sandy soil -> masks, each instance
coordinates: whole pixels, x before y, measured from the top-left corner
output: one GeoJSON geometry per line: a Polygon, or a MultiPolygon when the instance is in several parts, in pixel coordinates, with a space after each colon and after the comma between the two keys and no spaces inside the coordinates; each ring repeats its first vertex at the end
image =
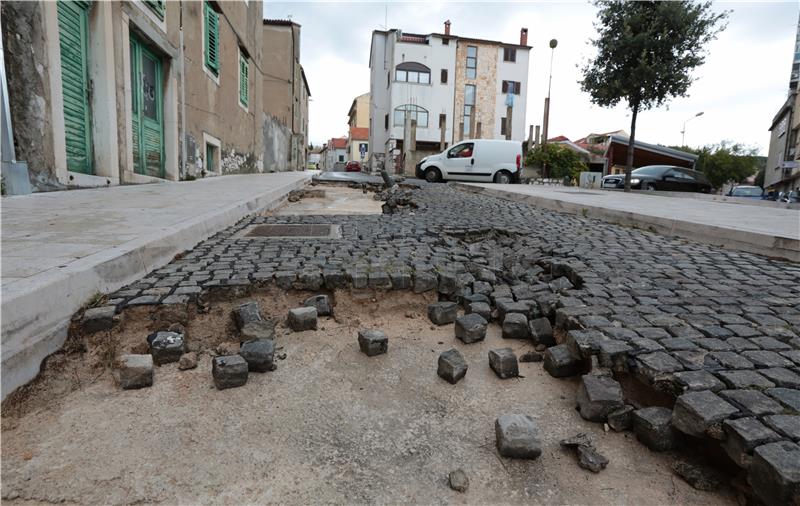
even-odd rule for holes
{"type": "MultiPolygon", "coordinates": [[[[322,319],[317,332],[292,333],[280,324],[276,343],[286,355],[273,373],[251,374],[245,387],[222,391],[214,389],[210,372],[210,353],[201,354],[199,368],[180,372],[175,363],[157,368],[154,387],[135,391],[119,391],[104,367],[110,353],[140,349],[149,331],[167,324],[166,319],[152,319],[145,314],[127,314],[125,323],[110,335],[97,336],[85,343],[72,343],[74,349],[87,345],[89,353],[68,353],[22,396],[3,406],[2,497],[8,503],[128,503],[369,503],[728,504],[735,502],[730,494],[695,491],[668,470],[676,456],[649,452],[630,434],[604,433],[601,426],[583,421],[575,410],[575,381],[552,379],[538,363],[520,364],[522,379],[499,380],[488,367],[488,349],[509,346],[520,354],[530,348],[525,342],[502,340],[499,328],[491,326],[486,341],[465,346],[453,337],[453,326],[432,327],[425,315],[426,298],[408,293],[390,293],[377,299],[370,294],[336,293],[336,319],[322,319]],[[538,420],[545,450],[537,461],[515,461],[499,458],[494,446],[494,420],[499,414],[526,413],[538,420]],[[607,470],[595,475],[578,467],[575,456],[559,448],[558,440],[579,432],[590,433],[599,451],[611,459],[607,470]],[[455,386],[435,375],[438,353],[453,347],[460,349],[470,363],[467,377],[455,386]],[[358,352],[356,330],[371,327],[385,329],[390,337],[388,354],[370,358],[358,352]],[[471,486],[465,495],[452,491],[447,485],[447,473],[461,466],[468,474],[471,486]]],[[[192,347],[203,351],[234,337],[229,310],[241,301],[214,302],[208,313],[195,315],[185,326],[192,347]]],[[[283,320],[287,308],[296,305],[306,294],[268,293],[257,297],[264,313],[283,320]]]]}

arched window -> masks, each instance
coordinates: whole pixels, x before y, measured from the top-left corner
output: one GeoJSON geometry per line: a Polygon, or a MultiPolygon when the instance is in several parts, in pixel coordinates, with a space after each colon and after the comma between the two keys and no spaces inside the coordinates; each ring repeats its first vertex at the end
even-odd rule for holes
{"type": "Polygon", "coordinates": [[[428,111],[425,109],[419,106],[411,104],[408,104],[397,107],[394,111],[394,126],[404,126],[405,117],[406,111],[412,119],[417,121],[417,126],[421,128],[427,128],[428,124],[428,111]]]}
{"type": "Polygon", "coordinates": [[[430,69],[425,65],[415,62],[405,62],[396,66],[395,79],[398,82],[404,82],[426,84],[430,84],[430,69]]]}

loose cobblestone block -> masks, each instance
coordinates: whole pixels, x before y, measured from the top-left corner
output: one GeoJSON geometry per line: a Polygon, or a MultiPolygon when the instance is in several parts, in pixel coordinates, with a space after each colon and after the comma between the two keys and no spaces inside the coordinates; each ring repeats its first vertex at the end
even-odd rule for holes
{"type": "Polygon", "coordinates": [[[712,374],[707,371],[698,370],[696,371],[683,371],[674,373],[673,377],[683,391],[694,391],[709,390],[715,392],[725,389],[725,384],[718,379],[712,374]]]}
{"type": "Polygon", "coordinates": [[[743,413],[749,415],[761,415],[774,414],[783,412],[783,408],[779,403],[763,393],[756,390],[736,389],[738,390],[724,390],[719,393],[721,397],[736,407],[743,413]]]}
{"type": "Polygon", "coordinates": [[[180,357],[185,351],[185,343],[183,334],[166,331],[160,331],[152,334],[147,338],[150,346],[150,351],[153,358],[153,362],[157,365],[161,365],[179,361],[180,357]]]}
{"type": "Polygon", "coordinates": [[[525,303],[521,302],[516,302],[512,299],[508,300],[500,300],[496,302],[496,305],[498,313],[498,319],[501,321],[505,321],[506,316],[509,314],[520,314],[524,316],[528,314],[529,310],[529,306],[525,303]]]}
{"type": "Polygon", "coordinates": [[[790,442],[776,442],[760,446],[755,449],[753,458],[749,471],[748,479],[756,495],[767,505],[782,505],[797,504],[800,497],[800,446],[790,442]]]}
{"type": "Polygon", "coordinates": [[[484,302],[479,302],[467,302],[465,310],[466,314],[478,314],[488,322],[491,318],[491,308],[488,303],[484,302]]]}
{"type": "Polygon", "coordinates": [[[317,329],[317,311],[316,307],[301,307],[290,309],[288,313],[288,322],[289,326],[293,331],[297,332],[317,329]]]}
{"type": "Polygon", "coordinates": [[[310,307],[315,307],[317,310],[317,316],[331,316],[333,312],[332,306],[330,302],[328,295],[323,294],[319,294],[308,298],[304,301],[303,306],[310,307]]]}
{"type": "Polygon", "coordinates": [[[454,385],[465,376],[468,368],[468,365],[462,354],[457,349],[451,349],[441,353],[438,359],[437,375],[454,385]]]}
{"type": "Polygon", "coordinates": [[[638,373],[648,380],[651,383],[673,373],[681,371],[685,368],[677,360],[670,355],[664,352],[656,352],[652,353],[638,355],[635,360],[638,373]]]}
{"type": "Polygon", "coordinates": [[[448,294],[452,294],[456,292],[458,288],[458,281],[456,273],[448,271],[443,271],[438,274],[438,284],[437,289],[439,293],[447,295],[448,294]]]}
{"type": "Polygon", "coordinates": [[[571,353],[569,349],[565,344],[549,347],[545,352],[544,359],[544,368],[552,377],[563,377],[574,376],[580,374],[583,368],[582,362],[571,353]]]}
{"type": "Polygon", "coordinates": [[[668,408],[660,407],[650,407],[634,411],[633,416],[633,428],[638,440],[654,451],[666,451],[674,448],[676,440],[674,430],[671,423],[672,413],[668,408]]]}
{"type": "Polygon", "coordinates": [[[613,411],[623,406],[624,402],[621,388],[618,382],[612,378],[606,376],[584,375],[578,387],[576,398],[578,409],[581,417],[589,421],[600,423],[605,422],[609,414],[613,411]]]}
{"type": "Polygon", "coordinates": [[[528,326],[528,320],[524,314],[516,313],[507,313],[503,321],[502,328],[502,337],[510,339],[528,339],[530,336],[530,330],[528,326]]]}
{"type": "Polygon", "coordinates": [[[633,413],[636,409],[630,405],[624,405],[624,406],[616,409],[608,414],[607,421],[608,425],[615,431],[619,432],[631,429],[633,424],[633,413]]]}
{"type": "Polygon", "coordinates": [[[242,343],[238,354],[246,361],[250,372],[267,372],[275,369],[274,360],[274,342],[271,340],[253,340],[242,343]]]}
{"type": "Polygon", "coordinates": [[[610,368],[616,371],[627,371],[628,367],[628,357],[633,348],[623,341],[612,339],[600,341],[599,346],[599,352],[598,356],[600,365],[604,367],[610,368]]]}
{"type": "Polygon", "coordinates": [[[723,423],[723,429],[726,436],[722,444],[722,446],[731,459],[738,465],[745,468],[749,467],[753,450],[757,447],[761,445],[778,441],[782,439],[782,437],[767,427],[755,418],[741,418],[733,420],[725,420],[723,423]]]}
{"type": "Polygon", "coordinates": [[[488,295],[492,293],[493,289],[492,285],[490,283],[481,281],[474,281],[472,284],[473,293],[477,294],[488,295]]]}
{"type": "Polygon", "coordinates": [[[383,290],[387,290],[392,289],[391,280],[387,272],[381,271],[376,271],[368,273],[368,286],[371,288],[383,290]]]}
{"type": "Polygon", "coordinates": [[[533,319],[529,323],[529,328],[531,337],[534,343],[549,346],[555,346],[555,340],[552,326],[548,318],[543,317],[533,319]]]}
{"type": "Polygon", "coordinates": [[[536,459],[541,455],[542,445],[538,436],[538,427],[535,421],[529,415],[513,414],[506,414],[497,418],[495,424],[496,445],[499,453],[502,457],[521,459],[536,459]]]}
{"type": "Polygon", "coordinates": [[[569,330],[567,334],[565,343],[575,357],[586,358],[599,353],[599,342],[609,339],[602,332],[595,330],[569,330]]]}
{"type": "Polygon", "coordinates": [[[218,356],[213,358],[212,363],[212,375],[216,388],[220,390],[242,386],[247,382],[248,376],[248,365],[244,358],[239,355],[230,355],[228,356],[218,356]]]}
{"type": "Polygon", "coordinates": [[[143,355],[127,354],[120,357],[118,363],[119,366],[117,372],[119,385],[123,389],[137,389],[152,386],[154,374],[154,363],[151,355],[143,355]]]}
{"type": "Polygon", "coordinates": [[[380,330],[369,329],[367,330],[360,330],[358,333],[358,341],[361,352],[370,357],[386,353],[388,349],[388,337],[380,330]]]}
{"type": "Polygon", "coordinates": [[[491,349],[488,354],[489,360],[489,364],[491,368],[499,378],[504,379],[516,377],[519,375],[518,365],[518,361],[516,356],[511,348],[491,349]]]}
{"type": "Polygon", "coordinates": [[[672,425],[683,433],[697,437],[705,437],[709,432],[714,433],[714,429],[718,429],[722,421],[737,413],[737,409],[714,393],[709,391],[687,392],[678,398],[675,404],[672,415],[672,425]]]}
{"type": "Polygon", "coordinates": [[[84,331],[88,333],[92,333],[104,330],[109,330],[116,324],[114,319],[116,312],[116,306],[103,306],[86,309],[81,320],[81,326],[84,331]]]}
{"type": "Polygon", "coordinates": [[[476,342],[484,340],[488,324],[486,320],[480,315],[476,313],[471,313],[456,318],[454,329],[455,331],[455,337],[459,339],[466,344],[470,344],[476,342]]]}
{"type": "Polygon", "coordinates": [[[453,302],[437,302],[429,304],[427,310],[430,321],[437,325],[444,325],[455,322],[458,314],[458,305],[453,302]]]}

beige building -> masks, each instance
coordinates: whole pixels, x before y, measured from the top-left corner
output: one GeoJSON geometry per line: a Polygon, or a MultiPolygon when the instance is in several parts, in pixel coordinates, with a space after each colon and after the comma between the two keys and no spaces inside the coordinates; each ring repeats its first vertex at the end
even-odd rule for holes
{"type": "Polygon", "coordinates": [[[346,149],[348,154],[348,160],[359,161],[364,162],[369,159],[369,108],[370,94],[366,93],[359,96],[354,99],[348,113],[348,120],[349,132],[346,149]]]}
{"type": "Polygon", "coordinates": [[[269,33],[262,21],[262,2],[258,0],[221,2],[203,1],[173,2],[136,0],[123,2],[48,1],[3,1],[2,10],[4,59],[16,159],[25,161],[33,191],[185,179],[222,174],[298,169],[289,162],[298,158],[304,161],[308,87],[296,54],[293,62],[296,76],[292,81],[297,96],[288,135],[283,136],[265,107],[264,55],[273,51],[263,40],[269,33]],[[303,155],[288,156],[292,149],[303,155]]]}
{"type": "Polygon", "coordinates": [[[289,166],[294,170],[300,169],[306,162],[308,151],[308,103],[310,91],[303,68],[300,63],[300,25],[288,20],[263,20],[264,74],[263,79],[265,96],[264,111],[289,130],[290,146],[288,157],[289,166]]]}

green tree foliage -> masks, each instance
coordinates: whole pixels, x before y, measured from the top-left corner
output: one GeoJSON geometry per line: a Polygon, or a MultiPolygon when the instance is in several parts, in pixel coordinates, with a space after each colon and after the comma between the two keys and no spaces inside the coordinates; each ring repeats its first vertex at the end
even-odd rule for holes
{"type": "Polygon", "coordinates": [[[765,174],[765,168],[761,167],[758,171],[755,178],[754,184],[759,187],[763,188],[764,184],[765,174]]]}
{"type": "Polygon", "coordinates": [[[582,90],[590,94],[592,102],[603,107],[613,107],[622,102],[632,111],[626,175],[625,191],[630,191],[630,174],[632,169],[637,116],[639,112],[663,105],[671,98],[685,95],[693,80],[691,71],[704,63],[706,54],[704,48],[726,26],[727,12],[711,13],[711,2],[675,1],[642,1],[596,0],[595,4],[598,8],[598,20],[595,25],[599,35],[590,42],[598,52],[583,68],[582,90]]]}
{"type": "Polygon", "coordinates": [[[547,143],[536,148],[528,152],[526,159],[526,164],[530,166],[535,166],[542,167],[547,165],[550,177],[560,179],[566,176],[577,179],[580,172],[587,170],[587,165],[577,152],[561,144],[555,143],[547,143]]]}
{"type": "MultiPolygon", "coordinates": [[[[758,150],[741,144],[728,141],[723,141],[718,144],[705,146],[698,149],[683,147],[677,149],[691,152],[699,156],[694,169],[703,172],[715,188],[719,188],[727,182],[734,182],[739,183],[758,172],[763,162],[763,157],[758,156],[758,150]]],[[[761,183],[763,184],[763,174],[761,183]]]]}

